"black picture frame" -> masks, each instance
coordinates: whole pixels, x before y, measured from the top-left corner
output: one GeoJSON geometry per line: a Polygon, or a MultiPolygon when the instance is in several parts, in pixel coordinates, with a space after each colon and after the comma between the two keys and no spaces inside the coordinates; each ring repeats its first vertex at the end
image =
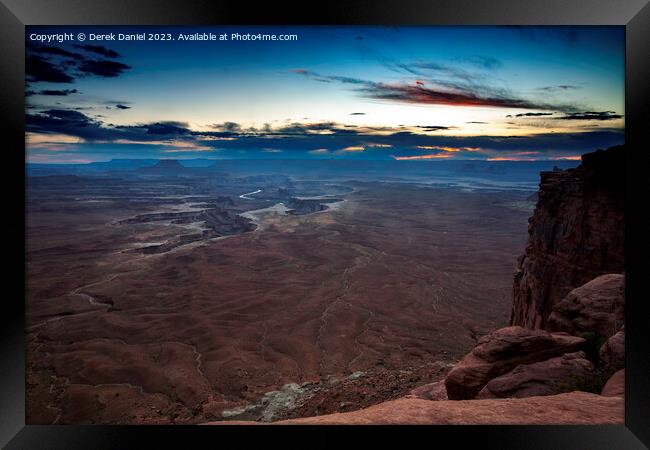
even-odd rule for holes
{"type": "Polygon", "coordinates": [[[6,240],[13,244],[5,261],[12,271],[5,281],[6,288],[2,303],[0,394],[0,444],[10,449],[36,448],[61,449],[87,448],[192,447],[196,439],[205,439],[214,446],[226,444],[225,438],[236,438],[240,446],[252,438],[269,439],[278,432],[283,434],[281,442],[307,448],[318,445],[339,446],[341,437],[363,434],[386,443],[411,441],[413,433],[431,443],[450,438],[458,445],[471,444],[505,449],[542,448],[624,449],[650,447],[650,351],[648,347],[647,312],[648,295],[644,285],[645,274],[643,249],[648,249],[648,222],[643,211],[648,199],[642,193],[648,177],[646,129],[650,121],[648,104],[650,48],[650,7],[645,0],[542,0],[527,2],[519,0],[378,0],[370,1],[354,0],[339,4],[328,2],[316,4],[281,2],[252,3],[229,0],[177,0],[164,2],[152,0],[58,0],[0,0],[0,56],[2,63],[0,110],[2,114],[2,174],[12,179],[5,189],[12,211],[5,216],[6,240]],[[24,239],[24,151],[24,25],[216,25],[220,24],[349,25],[624,25],[626,29],[626,89],[625,106],[627,155],[626,228],[626,377],[625,426],[469,426],[403,427],[325,427],[89,426],[25,426],[24,239]],[[306,432],[316,434],[319,438],[293,437],[306,432]]]}

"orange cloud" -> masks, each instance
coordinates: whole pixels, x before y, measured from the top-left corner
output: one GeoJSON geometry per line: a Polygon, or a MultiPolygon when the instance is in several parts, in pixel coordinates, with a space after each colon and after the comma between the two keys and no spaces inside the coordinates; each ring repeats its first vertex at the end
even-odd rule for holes
{"type": "Polygon", "coordinates": [[[386,144],[374,143],[376,144],[365,144],[369,147],[374,148],[392,148],[393,146],[394,145],[386,144]]]}
{"type": "Polygon", "coordinates": [[[426,150],[437,150],[447,152],[455,152],[466,151],[471,152],[476,151],[480,151],[481,149],[477,147],[458,147],[436,146],[430,146],[423,145],[419,146],[416,146],[416,148],[426,150]]]}
{"type": "Polygon", "coordinates": [[[514,156],[516,157],[491,157],[487,158],[487,161],[536,161],[536,158],[522,158],[518,157],[514,156]]]}
{"type": "Polygon", "coordinates": [[[413,160],[436,159],[442,159],[449,158],[453,156],[448,153],[441,153],[437,154],[433,154],[413,156],[398,156],[390,155],[396,160],[413,160]]]}
{"type": "MultiPolygon", "coordinates": [[[[539,155],[541,152],[531,151],[526,152],[520,152],[512,153],[507,156],[501,157],[490,157],[486,160],[491,161],[536,161],[541,158],[529,157],[524,157],[527,155],[539,155]]],[[[577,161],[581,160],[581,155],[571,155],[567,156],[544,158],[540,159],[561,160],[573,160],[577,161]]]]}

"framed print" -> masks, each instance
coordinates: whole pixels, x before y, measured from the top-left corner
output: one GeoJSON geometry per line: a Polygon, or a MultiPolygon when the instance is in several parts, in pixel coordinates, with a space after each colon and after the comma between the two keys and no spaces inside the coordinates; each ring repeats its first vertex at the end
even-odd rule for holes
{"type": "Polygon", "coordinates": [[[502,448],[643,448],[648,445],[648,356],[643,287],[645,145],[649,8],[643,1],[607,2],[348,2],[311,11],[288,2],[256,7],[229,2],[26,2],[3,1],[3,116],[10,205],[12,294],[5,297],[2,444],[9,448],[131,448],[139,444],[177,446],[197,439],[296,439],[305,442],[320,434],[402,440],[416,434],[502,448]]]}

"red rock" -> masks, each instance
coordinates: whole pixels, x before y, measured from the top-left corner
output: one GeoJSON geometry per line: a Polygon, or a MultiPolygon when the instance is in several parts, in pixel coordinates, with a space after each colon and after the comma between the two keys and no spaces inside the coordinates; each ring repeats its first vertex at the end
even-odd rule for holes
{"type": "Polygon", "coordinates": [[[456,400],[474,398],[488,382],[492,379],[509,372],[519,365],[532,363],[544,360],[567,353],[578,351],[586,343],[584,339],[563,333],[552,334],[542,330],[531,330],[515,326],[500,329],[481,338],[475,348],[467,355],[450,371],[445,380],[448,398],[456,400]]]}
{"type": "Polygon", "coordinates": [[[592,332],[598,335],[608,337],[616,333],[624,323],[625,276],[620,274],[607,274],[598,277],[573,290],[561,301],[555,306],[548,320],[548,329],[552,331],[562,331],[574,334],[592,332]]]}
{"type": "Polygon", "coordinates": [[[448,398],[445,384],[443,380],[418,387],[410,392],[411,395],[421,399],[430,400],[448,400],[448,398]]]}
{"type": "Polygon", "coordinates": [[[625,391],[625,369],[621,369],[612,375],[607,382],[604,387],[601,393],[602,396],[611,397],[624,397],[625,391]]]}
{"type": "Polygon", "coordinates": [[[625,365],[625,332],[623,327],[619,332],[612,336],[604,343],[599,352],[599,357],[602,364],[609,370],[615,370],[619,369],[625,365]]]}
{"type": "MultiPolygon", "coordinates": [[[[552,396],[532,397],[517,399],[502,399],[443,401],[432,401],[414,398],[400,399],[386,402],[357,411],[273,422],[273,425],[280,424],[359,424],[416,424],[427,425],[514,424],[546,425],[553,424],[624,424],[624,400],[619,397],[606,397],[584,392],[572,392],[552,396]]],[[[234,422],[212,422],[213,425],[231,424],[234,422]]],[[[252,422],[236,422],[240,424],[249,424],[252,422]]]]}
{"type": "Polygon", "coordinates": [[[586,357],[585,352],[575,352],[532,364],[520,365],[510,372],[506,374],[490,380],[477,397],[484,398],[498,397],[502,398],[511,397],[517,398],[558,394],[567,390],[578,377],[586,377],[593,375],[595,367],[586,357]]]}
{"type": "Polygon", "coordinates": [[[513,286],[513,305],[510,324],[545,329],[546,322],[555,304],[559,302],[573,289],[604,273],[619,273],[624,271],[624,230],[625,146],[617,146],[604,151],[599,151],[583,155],[581,165],[576,169],[542,172],[537,206],[529,222],[529,238],[524,254],[519,260],[513,286]]]}

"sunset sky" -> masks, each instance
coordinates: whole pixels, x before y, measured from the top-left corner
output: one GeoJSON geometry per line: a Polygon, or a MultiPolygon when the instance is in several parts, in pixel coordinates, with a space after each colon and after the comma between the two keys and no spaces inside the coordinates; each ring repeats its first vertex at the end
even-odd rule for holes
{"type": "Polygon", "coordinates": [[[123,158],[240,158],[489,159],[550,159],[577,158],[582,153],[624,142],[624,27],[214,27],[28,27],[26,33],[27,61],[26,99],[27,161],[37,163],[89,162],[123,158]],[[298,41],[207,41],[71,42],[42,44],[28,39],[31,34],[67,33],[157,33],[237,33],[298,34],[298,41]]]}

